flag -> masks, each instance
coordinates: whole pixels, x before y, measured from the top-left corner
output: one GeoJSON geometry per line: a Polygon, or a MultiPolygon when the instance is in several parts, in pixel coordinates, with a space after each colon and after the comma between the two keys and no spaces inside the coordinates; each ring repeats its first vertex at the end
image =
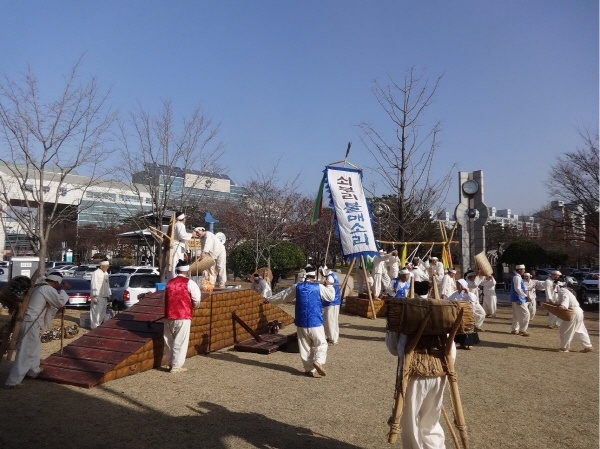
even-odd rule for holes
{"type": "Polygon", "coordinates": [[[404,243],[403,249],[401,254],[400,265],[401,267],[405,267],[406,266],[407,256],[407,243],[404,243]]]}
{"type": "Polygon", "coordinates": [[[322,206],[323,198],[323,193],[325,184],[326,176],[324,175],[321,181],[317,197],[315,200],[311,220],[311,225],[316,223],[322,216],[323,210],[323,204],[322,206]]]}

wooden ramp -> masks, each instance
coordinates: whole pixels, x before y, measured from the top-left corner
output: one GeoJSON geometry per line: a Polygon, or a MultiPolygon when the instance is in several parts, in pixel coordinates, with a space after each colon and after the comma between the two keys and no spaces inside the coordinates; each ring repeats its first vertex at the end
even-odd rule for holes
{"type": "MultiPolygon", "coordinates": [[[[163,324],[164,304],[163,291],[145,295],[140,302],[95,329],[75,340],[63,349],[63,354],[54,353],[42,362],[43,371],[37,378],[54,382],[88,388],[119,378],[160,367],[164,362],[163,324]]],[[[264,302],[264,298],[253,290],[223,289],[203,294],[200,308],[194,311],[187,357],[204,354],[234,345],[234,337],[239,340],[251,338],[251,333],[243,329],[234,329],[232,319],[234,313],[245,322],[253,333],[268,335],[268,324],[276,319],[284,325],[293,324],[293,317],[275,305],[264,302]]]]}

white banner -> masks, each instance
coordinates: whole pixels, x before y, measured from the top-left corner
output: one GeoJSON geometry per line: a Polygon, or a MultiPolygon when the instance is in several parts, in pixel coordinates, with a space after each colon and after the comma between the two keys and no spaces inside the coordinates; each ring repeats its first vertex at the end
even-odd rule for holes
{"type": "Polygon", "coordinates": [[[363,256],[374,256],[378,253],[369,210],[362,186],[361,177],[361,171],[352,169],[327,167],[327,186],[330,193],[332,206],[334,210],[343,254],[345,259],[363,256]]]}

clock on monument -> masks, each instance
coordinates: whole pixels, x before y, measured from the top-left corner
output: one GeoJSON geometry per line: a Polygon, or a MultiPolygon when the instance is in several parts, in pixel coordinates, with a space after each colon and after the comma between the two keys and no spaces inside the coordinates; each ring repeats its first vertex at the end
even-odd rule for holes
{"type": "Polygon", "coordinates": [[[478,182],[472,179],[465,181],[462,185],[462,189],[465,194],[471,196],[478,192],[479,188],[479,186],[478,182]]]}

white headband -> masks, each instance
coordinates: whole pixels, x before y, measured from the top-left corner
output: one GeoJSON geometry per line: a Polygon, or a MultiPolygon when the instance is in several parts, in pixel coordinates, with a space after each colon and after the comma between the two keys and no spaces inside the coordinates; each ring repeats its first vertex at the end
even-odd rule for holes
{"type": "Polygon", "coordinates": [[[183,213],[176,217],[177,219],[178,220],[183,220],[185,218],[185,214],[183,213]]]}

